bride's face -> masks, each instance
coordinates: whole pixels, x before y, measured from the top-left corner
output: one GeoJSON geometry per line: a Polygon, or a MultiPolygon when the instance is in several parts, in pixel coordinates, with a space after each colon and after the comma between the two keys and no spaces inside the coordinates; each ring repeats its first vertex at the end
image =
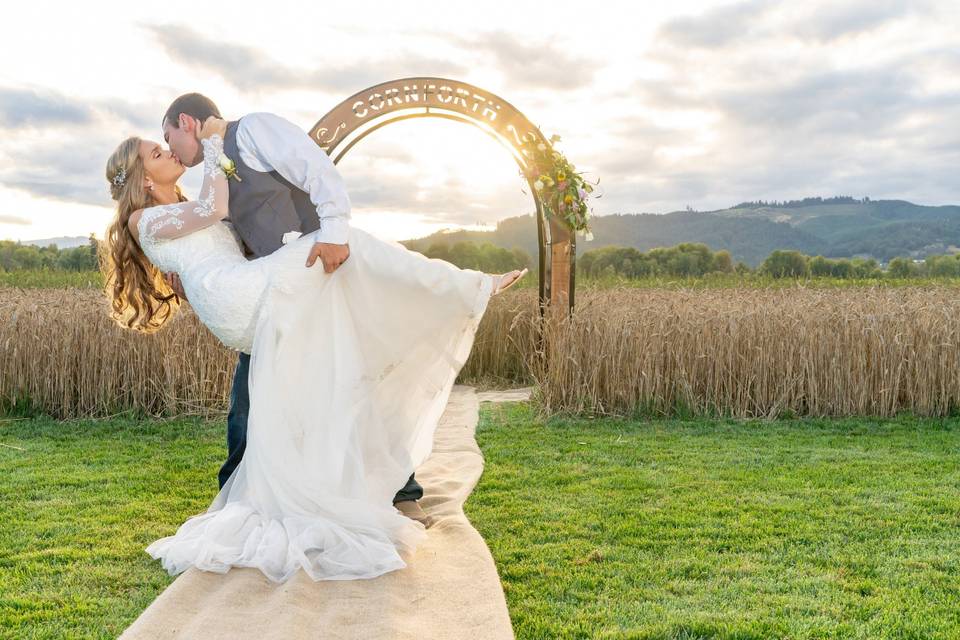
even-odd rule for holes
{"type": "Polygon", "coordinates": [[[144,164],[145,172],[147,179],[157,184],[164,185],[174,184],[185,171],[185,167],[170,149],[163,149],[159,143],[146,140],[142,140],[140,146],[139,154],[144,164]]]}

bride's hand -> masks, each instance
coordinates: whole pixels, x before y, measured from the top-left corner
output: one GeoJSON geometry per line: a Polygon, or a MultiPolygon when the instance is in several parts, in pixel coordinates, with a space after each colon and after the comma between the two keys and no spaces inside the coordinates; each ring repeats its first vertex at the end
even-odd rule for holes
{"type": "Polygon", "coordinates": [[[222,138],[225,134],[227,122],[226,121],[215,116],[209,116],[197,130],[197,136],[199,141],[210,137],[215,134],[219,134],[222,138]]]}

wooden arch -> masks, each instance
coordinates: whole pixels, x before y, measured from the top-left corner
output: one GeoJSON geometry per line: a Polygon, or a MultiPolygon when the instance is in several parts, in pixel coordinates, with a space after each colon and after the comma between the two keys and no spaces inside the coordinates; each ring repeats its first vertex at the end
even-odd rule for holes
{"type": "MultiPolygon", "coordinates": [[[[509,149],[522,170],[528,165],[521,150],[524,142],[540,140],[550,148],[550,141],[518,110],[500,97],[469,84],[450,79],[434,77],[410,77],[377,84],[350,96],[322,117],[308,133],[332,158],[335,164],[359,141],[374,131],[393,122],[420,117],[439,117],[467,123],[479,128],[509,149]]],[[[565,222],[545,215],[545,208],[533,186],[535,178],[527,177],[535,203],[538,223],[539,296],[541,315],[547,307],[573,310],[575,275],[575,235],[565,222]]]]}

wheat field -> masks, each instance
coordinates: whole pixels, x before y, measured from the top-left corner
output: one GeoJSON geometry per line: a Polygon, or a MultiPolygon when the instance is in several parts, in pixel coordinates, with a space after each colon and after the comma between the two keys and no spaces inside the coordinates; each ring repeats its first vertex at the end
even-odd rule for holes
{"type": "MultiPolygon", "coordinates": [[[[904,411],[927,416],[952,415],[960,404],[960,307],[955,286],[828,288],[791,288],[655,289],[622,288],[577,290],[577,312],[569,318],[560,313],[544,325],[543,342],[538,340],[539,316],[534,288],[519,288],[492,299],[480,326],[472,353],[457,380],[466,384],[535,385],[534,401],[544,414],[571,413],[599,415],[860,416],[890,416],[904,411]]],[[[105,299],[97,290],[0,288],[0,401],[63,418],[107,415],[132,410],[152,416],[224,411],[237,354],[221,346],[186,308],[171,325],[153,336],[141,336],[115,326],[107,317],[105,299]]]]}
{"type": "MultiPolygon", "coordinates": [[[[226,410],[237,353],[220,344],[185,304],[171,323],[152,336],[144,336],[118,326],[108,317],[108,305],[103,293],[95,289],[0,288],[0,404],[8,410],[14,405],[59,418],[108,416],[131,410],[151,416],[205,414],[226,410]]],[[[505,328],[516,313],[510,305],[512,291],[492,299],[475,340],[475,349],[457,380],[462,382],[509,385],[524,382],[524,359],[511,342],[484,338],[505,328]]]]}

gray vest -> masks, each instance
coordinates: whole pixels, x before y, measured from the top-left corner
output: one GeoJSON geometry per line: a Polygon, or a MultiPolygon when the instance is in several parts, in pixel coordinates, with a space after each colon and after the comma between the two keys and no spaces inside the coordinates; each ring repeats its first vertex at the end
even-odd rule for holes
{"type": "Polygon", "coordinates": [[[291,183],[276,171],[262,172],[252,169],[244,163],[238,151],[236,136],[239,121],[230,121],[227,125],[224,141],[224,154],[235,162],[240,181],[228,177],[229,193],[229,220],[244,244],[245,254],[248,258],[267,256],[282,246],[282,236],[293,229],[307,234],[320,228],[320,222],[316,208],[310,200],[309,194],[291,183]]]}

